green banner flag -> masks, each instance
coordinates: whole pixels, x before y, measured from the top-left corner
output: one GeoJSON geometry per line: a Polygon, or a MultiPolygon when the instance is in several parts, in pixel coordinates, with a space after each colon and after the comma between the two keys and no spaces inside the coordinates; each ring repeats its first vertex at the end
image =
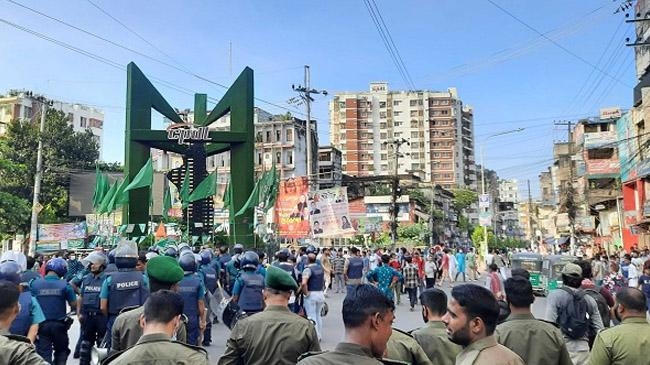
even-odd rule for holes
{"type": "Polygon", "coordinates": [[[151,156],[145,164],[134,178],[132,182],[126,187],[125,191],[133,190],[139,188],[151,186],[153,182],[153,166],[151,156]]]}
{"type": "Polygon", "coordinates": [[[189,186],[190,182],[189,169],[187,166],[185,174],[180,191],[179,192],[180,198],[182,202],[182,208],[185,209],[189,205],[189,201],[188,201],[190,193],[190,188],[189,186]]]}
{"type": "Polygon", "coordinates": [[[168,218],[168,213],[172,206],[170,190],[168,186],[165,190],[163,204],[162,216],[166,219],[168,218]]]}
{"type": "Polygon", "coordinates": [[[108,183],[105,176],[101,172],[98,165],[96,167],[96,174],[95,189],[93,199],[93,208],[97,209],[100,205],[104,196],[107,192],[109,188],[108,183]]]}
{"type": "Polygon", "coordinates": [[[235,217],[239,216],[244,214],[246,210],[250,209],[254,209],[259,203],[259,189],[260,181],[258,180],[255,185],[254,188],[245,204],[242,207],[235,215],[235,217]]]}
{"type": "Polygon", "coordinates": [[[108,191],[104,196],[100,205],[98,209],[99,214],[107,213],[111,212],[108,209],[110,205],[110,202],[115,194],[118,188],[120,181],[118,180],[113,183],[108,191]]]}
{"type": "Polygon", "coordinates": [[[188,202],[192,202],[206,198],[212,196],[216,194],[216,184],[217,176],[216,171],[208,175],[191,193],[188,198],[188,202]]]}
{"type": "Polygon", "coordinates": [[[192,236],[192,245],[196,244],[197,240],[198,242],[199,237],[200,236],[192,236]]]}
{"type": "Polygon", "coordinates": [[[260,180],[260,187],[259,191],[260,197],[260,202],[263,203],[262,209],[266,212],[275,205],[275,201],[277,197],[279,185],[279,181],[275,165],[273,165],[272,169],[265,172],[260,180]]]}
{"type": "Polygon", "coordinates": [[[125,190],[128,184],[128,180],[126,177],[118,186],[106,209],[108,214],[118,207],[127,202],[128,202],[128,193],[125,194],[125,190]]]}

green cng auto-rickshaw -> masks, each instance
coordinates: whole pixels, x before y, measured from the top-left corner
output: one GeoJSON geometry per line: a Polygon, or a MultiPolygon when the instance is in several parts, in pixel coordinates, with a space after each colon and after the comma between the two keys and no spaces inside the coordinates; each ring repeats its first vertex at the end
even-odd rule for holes
{"type": "Polygon", "coordinates": [[[542,275],[543,257],[541,254],[533,253],[516,253],[512,255],[511,264],[512,269],[518,268],[527,270],[530,275],[530,280],[534,292],[544,294],[544,288],[542,284],[542,275]]]}
{"type": "Polygon", "coordinates": [[[575,262],[577,257],[565,255],[548,255],[543,257],[542,272],[542,282],[544,295],[547,295],[549,291],[556,289],[562,286],[562,278],[561,273],[564,266],[568,263],[575,262]]]}

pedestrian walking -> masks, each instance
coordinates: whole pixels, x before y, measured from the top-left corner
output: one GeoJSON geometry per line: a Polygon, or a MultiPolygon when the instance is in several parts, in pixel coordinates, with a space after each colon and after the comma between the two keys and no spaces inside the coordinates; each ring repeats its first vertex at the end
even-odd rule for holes
{"type": "Polygon", "coordinates": [[[590,364],[606,365],[623,364],[648,364],[647,345],[650,341],[650,326],[646,319],[647,300],[642,292],[635,288],[624,288],[616,295],[616,303],[613,309],[614,314],[621,323],[597,334],[589,359],[590,364]]]}
{"type": "Polygon", "coordinates": [[[453,342],[463,347],[462,351],[456,356],[456,364],[463,365],[469,364],[476,365],[525,365],[522,359],[513,351],[502,345],[498,344],[494,334],[499,314],[499,307],[496,300],[490,291],[483,287],[471,284],[463,284],[452,289],[447,312],[442,319],[445,324],[449,338],[453,342]]]}
{"type": "Polygon", "coordinates": [[[395,270],[388,265],[390,259],[389,255],[385,254],[381,257],[383,265],[378,267],[367,274],[366,277],[369,283],[376,284],[377,288],[387,296],[390,300],[394,299],[392,287],[395,282],[399,280],[403,280],[403,277],[401,273],[395,270]]]}
{"type": "Polygon", "coordinates": [[[560,289],[551,291],[547,299],[546,313],[544,319],[559,326],[565,338],[567,349],[574,365],[582,365],[587,364],[589,353],[589,347],[588,336],[590,331],[597,333],[604,328],[596,301],[590,296],[579,290],[582,282],[582,269],[578,264],[568,263],[563,268],[561,273],[563,285],[560,289]]]}
{"type": "Polygon", "coordinates": [[[319,341],[322,339],[322,322],[321,313],[324,303],[324,296],[323,292],[324,288],[324,270],[316,261],[315,249],[313,250],[308,249],[308,264],[302,272],[302,280],[301,291],[304,295],[304,299],[305,313],[310,320],[314,321],[319,341]]]}
{"type": "Polygon", "coordinates": [[[320,261],[324,271],[325,280],[325,284],[324,295],[327,296],[327,290],[332,288],[332,278],[335,277],[334,273],[332,269],[332,265],[330,255],[330,249],[324,249],[320,261]]]}
{"type": "Polygon", "coordinates": [[[264,285],[264,276],[257,271],[259,261],[259,257],[254,251],[248,251],[240,256],[240,261],[241,273],[234,283],[231,302],[237,305],[242,311],[249,315],[260,312],[264,309],[263,291],[264,285]]]}
{"type": "Polygon", "coordinates": [[[470,281],[474,281],[478,280],[479,277],[477,265],[477,259],[474,248],[470,247],[468,252],[465,257],[466,264],[469,271],[469,279],[470,281]]]}
{"type": "Polygon", "coordinates": [[[197,273],[197,263],[193,253],[190,251],[184,251],[178,259],[180,267],[184,270],[184,277],[179,283],[178,293],[180,294],[183,300],[183,313],[187,319],[187,343],[194,346],[200,345],[199,340],[202,340],[201,335],[206,326],[206,307],[205,303],[206,289],[203,280],[197,273]]]}
{"type": "Polygon", "coordinates": [[[347,293],[343,303],[342,314],[345,331],[344,341],[337,344],[334,350],[318,354],[310,354],[299,361],[297,365],[335,365],[344,364],[367,365],[380,365],[384,363],[377,359],[382,357],[386,350],[387,343],[392,333],[392,323],[394,319],[394,303],[382,291],[368,284],[361,284],[352,288],[347,293]]]}
{"type": "Polygon", "coordinates": [[[292,292],[298,289],[298,285],[288,272],[276,267],[269,267],[266,274],[264,295],[266,305],[264,311],[253,316],[248,317],[237,322],[232,331],[226,345],[225,353],[218,361],[219,365],[233,365],[237,364],[260,365],[272,364],[283,365],[295,364],[302,353],[321,350],[315,328],[310,321],[293,313],[288,310],[288,303],[292,292]]]}
{"type": "Polygon", "coordinates": [[[466,282],[466,256],[464,251],[463,248],[459,248],[457,253],[455,256],[456,261],[457,265],[457,271],[454,277],[454,281],[458,281],[458,276],[462,274],[463,282],[466,282]]]}
{"type": "Polygon", "coordinates": [[[143,315],[141,321],[143,325],[143,333],[136,345],[125,351],[113,354],[101,364],[126,365],[139,363],[149,364],[177,363],[180,358],[187,364],[198,365],[209,365],[207,352],[202,348],[171,340],[176,330],[180,325],[183,312],[183,299],[180,294],[167,290],[162,290],[150,295],[144,305],[143,315]]]}
{"type": "Polygon", "coordinates": [[[457,354],[461,351],[462,347],[450,341],[447,335],[445,325],[442,321],[442,317],[447,311],[447,297],[444,291],[436,288],[431,288],[422,292],[419,298],[422,305],[422,317],[425,322],[425,326],[415,330],[412,333],[413,337],[421,346],[428,357],[434,364],[445,365],[454,365],[457,354]]]}
{"type": "MultiPolygon", "coordinates": [[[[23,365],[46,365],[48,364],[36,351],[28,338],[22,336],[9,334],[9,329],[12,323],[20,311],[19,297],[21,293],[16,283],[0,279],[0,364],[23,365]]],[[[65,365],[65,361],[59,363],[65,365]]]]}
{"type": "Polygon", "coordinates": [[[497,300],[501,300],[504,296],[503,289],[503,279],[499,272],[498,266],[495,264],[490,264],[488,268],[488,273],[486,279],[485,287],[489,289],[493,294],[497,300]]]}
{"type": "Polygon", "coordinates": [[[338,250],[336,257],[332,261],[332,267],[334,275],[334,282],[333,287],[335,287],[336,293],[345,293],[345,268],[346,260],[343,256],[342,250],[338,250]]]}
{"type": "Polygon", "coordinates": [[[426,289],[431,288],[435,286],[435,283],[438,269],[434,254],[429,254],[426,259],[425,266],[425,279],[426,289]]]}
{"type": "Polygon", "coordinates": [[[405,262],[406,266],[402,269],[402,274],[404,278],[404,287],[409,297],[410,307],[410,311],[414,311],[415,306],[417,303],[417,292],[419,284],[419,272],[418,268],[412,261],[412,256],[405,256],[405,262]]]}
{"type": "Polygon", "coordinates": [[[349,290],[353,286],[362,284],[364,275],[366,268],[365,258],[359,257],[359,249],[355,247],[352,247],[351,252],[352,254],[350,258],[346,261],[344,269],[344,277],[346,284],[346,290],[349,290]]]}
{"type": "MultiPolygon", "coordinates": [[[[400,279],[391,283],[391,285],[397,305],[401,304],[401,295],[403,291],[403,279],[400,279]]],[[[396,271],[402,273],[402,266],[400,262],[395,254],[390,254],[390,260],[388,265],[396,271]]]]}
{"type": "Polygon", "coordinates": [[[531,306],[535,300],[531,282],[522,276],[514,276],[505,281],[504,286],[507,300],[510,310],[510,314],[504,323],[499,324],[496,329],[496,337],[498,342],[518,354],[526,364],[547,365],[573,365],[566,346],[564,338],[560,330],[551,324],[537,319],[532,315],[531,306]]]}

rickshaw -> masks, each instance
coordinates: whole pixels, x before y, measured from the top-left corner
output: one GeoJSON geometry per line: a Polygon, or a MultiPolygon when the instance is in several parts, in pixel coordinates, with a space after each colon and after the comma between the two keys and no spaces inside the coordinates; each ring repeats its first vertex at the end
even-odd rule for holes
{"type": "Polygon", "coordinates": [[[530,275],[530,280],[534,292],[542,294],[544,293],[544,288],[542,284],[542,275],[543,257],[541,254],[533,253],[516,253],[512,255],[511,264],[511,269],[519,268],[527,270],[530,275]]]}
{"type": "Polygon", "coordinates": [[[545,296],[550,291],[562,287],[562,278],[561,273],[564,266],[568,263],[574,262],[579,259],[573,256],[565,255],[548,255],[543,257],[542,274],[542,283],[545,296]]]}

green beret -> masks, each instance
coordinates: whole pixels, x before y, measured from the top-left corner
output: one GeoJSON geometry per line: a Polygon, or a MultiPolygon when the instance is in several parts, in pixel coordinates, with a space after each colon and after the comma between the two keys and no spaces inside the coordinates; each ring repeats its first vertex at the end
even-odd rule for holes
{"type": "Polygon", "coordinates": [[[179,266],[178,262],[173,258],[168,256],[158,256],[151,259],[147,262],[146,272],[148,277],[163,283],[174,284],[181,281],[183,279],[184,275],[183,269],[179,266]]]}
{"type": "Polygon", "coordinates": [[[282,269],[274,266],[269,266],[266,271],[265,284],[266,287],[282,291],[288,291],[297,290],[298,286],[296,282],[289,273],[282,269]]]}

